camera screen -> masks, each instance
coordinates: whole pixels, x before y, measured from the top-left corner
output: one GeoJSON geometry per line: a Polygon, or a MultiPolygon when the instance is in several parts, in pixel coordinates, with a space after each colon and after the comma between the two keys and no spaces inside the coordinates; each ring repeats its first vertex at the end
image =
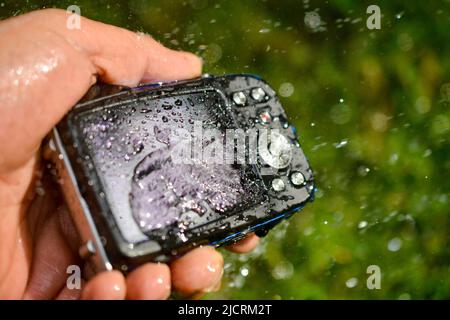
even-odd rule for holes
{"type": "Polygon", "coordinates": [[[175,233],[181,237],[198,227],[226,216],[238,213],[264,201],[264,187],[251,166],[227,161],[224,150],[225,129],[234,129],[232,118],[226,109],[224,99],[215,91],[182,94],[165,98],[153,98],[149,96],[136,97],[129,101],[82,111],[75,118],[77,133],[86,153],[92,160],[106,198],[123,236],[130,243],[135,243],[152,238],[165,238],[175,233]]]}

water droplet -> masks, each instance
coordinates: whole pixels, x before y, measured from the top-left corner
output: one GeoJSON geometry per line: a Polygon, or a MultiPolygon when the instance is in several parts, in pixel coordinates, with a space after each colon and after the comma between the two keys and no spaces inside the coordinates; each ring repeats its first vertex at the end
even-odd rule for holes
{"type": "Polygon", "coordinates": [[[348,144],[348,140],[344,140],[346,139],[343,140],[338,143],[335,143],[334,146],[338,149],[343,147],[347,145],[348,144]]]}
{"type": "Polygon", "coordinates": [[[135,154],[139,153],[144,149],[144,145],[142,141],[140,140],[136,141],[135,142],[133,145],[133,149],[135,154]]]}
{"type": "Polygon", "coordinates": [[[348,288],[352,288],[356,287],[358,283],[358,279],[354,277],[353,277],[349,279],[345,283],[348,288]]]}
{"type": "Polygon", "coordinates": [[[308,28],[313,32],[319,32],[324,31],[326,30],[325,25],[325,24],[321,19],[320,15],[315,11],[309,11],[305,13],[304,22],[307,28],[308,28]]]}
{"type": "Polygon", "coordinates": [[[403,17],[404,13],[404,11],[397,13],[395,17],[397,18],[395,19],[401,19],[403,17]]]}
{"type": "Polygon", "coordinates": [[[249,273],[249,269],[245,267],[242,267],[240,270],[240,274],[245,277],[247,277],[249,273]]]}
{"type": "Polygon", "coordinates": [[[279,92],[280,96],[285,97],[290,97],[294,92],[294,87],[292,83],[286,82],[284,83],[282,83],[279,88],[279,92]]]}
{"type": "Polygon", "coordinates": [[[391,239],[388,243],[387,247],[389,251],[394,252],[396,252],[400,250],[402,246],[402,240],[400,238],[396,237],[396,238],[391,239]]]}
{"type": "Polygon", "coordinates": [[[292,264],[288,261],[283,261],[278,264],[275,267],[272,271],[272,274],[273,278],[278,280],[287,279],[292,277],[294,272],[294,268],[292,264]]]}
{"type": "Polygon", "coordinates": [[[362,220],[364,221],[360,221],[358,224],[358,229],[363,229],[367,227],[368,223],[369,222],[362,220]]]}

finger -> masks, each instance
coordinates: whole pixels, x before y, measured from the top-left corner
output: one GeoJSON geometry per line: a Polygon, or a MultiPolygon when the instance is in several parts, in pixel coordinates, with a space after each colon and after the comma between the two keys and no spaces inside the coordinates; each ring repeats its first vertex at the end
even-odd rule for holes
{"type": "Polygon", "coordinates": [[[50,130],[63,116],[85,93],[95,81],[95,76],[99,75],[104,82],[134,86],[142,79],[151,80],[170,80],[196,77],[201,73],[201,61],[192,54],[167,49],[151,38],[122,29],[82,18],[80,30],[70,30],[66,28],[67,16],[66,11],[51,9],[30,13],[0,22],[0,108],[2,115],[0,119],[0,141],[4,142],[0,147],[0,152],[5,156],[0,158],[0,173],[15,169],[24,164],[38,148],[41,141],[50,130]]]}
{"type": "MultiPolygon", "coordinates": [[[[131,86],[137,85],[140,80],[172,80],[196,77],[201,74],[201,59],[191,53],[172,50],[165,47],[149,36],[142,33],[137,33],[113,26],[83,18],[80,31],[61,28],[59,32],[65,36],[75,47],[81,49],[83,53],[88,55],[93,63],[99,76],[106,82],[131,86]]],[[[55,10],[49,10],[50,14],[55,16],[50,19],[50,28],[56,25],[65,26],[67,18],[65,11],[55,10]]]]}
{"type": "Polygon", "coordinates": [[[27,217],[30,224],[30,229],[33,239],[33,257],[27,286],[23,299],[47,299],[54,298],[66,284],[68,276],[66,270],[69,265],[78,265],[81,261],[75,253],[69,247],[66,239],[63,234],[60,226],[59,215],[54,213],[59,213],[58,203],[61,201],[53,183],[47,174],[41,180],[41,187],[44,193],[36,196],[31,204],[27,217]]]}
{"type": "Polygon", "coordinates": [[[86,283],[86,284],[82,291],[81,298],[85,300],[123,300],[126,295],[126,288],[125,279],[122,273],[118,271],[105,271],[98,274],[86,283]]]}
{"type": "Polygon", "coordinates": [[[196,248],[180,258],[174,261],[171,265],[172,285],[175,290],[183,294],[189,295],[201,292],[210,292],[218,290],[223,272],[223,257],[212,246],[196,248]]]}
{"type": "Polygon", "coordinates": [[[259,242],[259,236],[258,238],[254,233],[248,235],[243,239],[236,243],[226,247],[226,249],[232,252],[237,253],[246,253],[251,251],[256,248],[259,242]]]}
{"type": "Polygon", "coordinates": [[[165,264],[147,263],[134,270],[126,277],[127,293],[127,299],[152,300],[161,300],[166,299],[170,296],[171,288],[170,271],[168,266],[165,264]]]}

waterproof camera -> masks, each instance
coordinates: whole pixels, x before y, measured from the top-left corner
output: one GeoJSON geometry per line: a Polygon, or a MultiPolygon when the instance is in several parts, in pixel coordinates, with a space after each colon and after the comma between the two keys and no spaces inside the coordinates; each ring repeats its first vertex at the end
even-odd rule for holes
{"type": "Polygon", "coordinates": [[[79,253],[93,263],[96,271],[118,269],[126,272],[143,263],[151,261],[166,262],[181,255],[196,246],[209,245],[217,246],[230,244],[253,232],[262,237],[276,224],[292,215],[314,197],[313,174],[298,141],[295,128],[291,125],[273,89],[258,77],[251,75],[229,75],[219,77],[205,76],[192,80],[153,84],[132,88],[109,86],[94,86],[80,103],[76,105],[52,131],[48,145],[66,201],[83,243],[79,253]]]}

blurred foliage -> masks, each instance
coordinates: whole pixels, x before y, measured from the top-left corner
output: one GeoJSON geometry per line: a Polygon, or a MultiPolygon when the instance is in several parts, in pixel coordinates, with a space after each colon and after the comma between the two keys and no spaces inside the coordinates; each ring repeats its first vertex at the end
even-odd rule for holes
{"type": "Polygon", "coordinates": [[[0,19],[45,7],[67,8],[71,4],[79,5],[83,16],[135,30],[149,33],[169,47],[196,52],[205,59],[205,72],[217,74],[242,72],[260,74],[286,97],[281,98],[300,134],[300,141],[314,168],[317,178],[318,192],[316,201],[286,223],[277,227],[254,253],[238,256],[226,253],[226,271],[222,291],[206,296],[212,298],[350,299],[365,298],[383,299],[450,298],[450,141],[450,1],[379,1],[373,2],[345,0],[320,2],[304,0],[232,1],[193,0],[185,1],[107,0],[93,1],[10,1],[0,0],[0,19]],[[366,26],[368,4],[379,4],[382,15],[381,30],[368,30],[366,26]],[[377,264],[382,270],[381,290],[370,290],[366,288],[367,266],[377,264]],[[312,12],[316,20],[308,20],[312,12]]]}

